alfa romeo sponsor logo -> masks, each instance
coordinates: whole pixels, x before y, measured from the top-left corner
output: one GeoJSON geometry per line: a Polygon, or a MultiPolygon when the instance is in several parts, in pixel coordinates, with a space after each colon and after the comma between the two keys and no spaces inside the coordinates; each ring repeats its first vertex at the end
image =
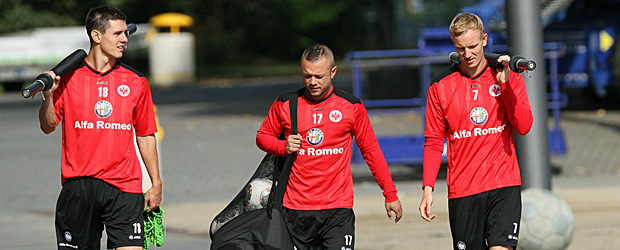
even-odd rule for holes
{"type": "Polygon", "coordinates": [[[95,105],[94,110],[97,116],[101,118],[106,118],[110,116],[113,110],[111,103],[105,100],[99,100],[95,105]]]}
{"type": "Polygon", "coordinates": [[[321,130],[317,128],[313,128],[308,131],[306,135],[306,139],[308,143],[314,146],[318,145],[322,143],[324,139],[324,135],[322,131],[321,130]]]}
{"type": "Polygon", "coordinates": [[[477,125],[481,125],[485,123],[488,119],[488,113],[484,108],[480,107],[475,107],[470,113],[470,119],[473,123],[477,125]]]}

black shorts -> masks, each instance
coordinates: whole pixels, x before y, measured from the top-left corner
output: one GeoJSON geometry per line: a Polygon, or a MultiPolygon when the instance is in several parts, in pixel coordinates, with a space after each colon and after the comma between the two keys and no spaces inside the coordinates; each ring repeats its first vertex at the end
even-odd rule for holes
{"type": "Polygon", "coordinates": [[[88,177],[70,178],[65,182],[58,198],[55,219],[58,249],[99,249],[104,225],[108,236],[107,248],[111,249],[126,246],[144,246],[144,234],[143,230],[144,224],[143,214],[144,208],[144,196],[140,193],[127,193],[99,179],[88,177]]]}
{"type": "Polygon", "coordinates": [[[355,220],[355,216],[353,210],[344,208],[310,211],[293,210],[284,208],[284,218],[286,222],[297,250],[331,249],[354,250],[355,220]]]}
{"type": "Polygon", "coordinates": [[[517,246],[521,213],[521,199],[520,186],[516,186],[497,189],[466,197],[451,199],[449,201],[449,217],[454,249],[487,249],[492,246],[517,246]]]}

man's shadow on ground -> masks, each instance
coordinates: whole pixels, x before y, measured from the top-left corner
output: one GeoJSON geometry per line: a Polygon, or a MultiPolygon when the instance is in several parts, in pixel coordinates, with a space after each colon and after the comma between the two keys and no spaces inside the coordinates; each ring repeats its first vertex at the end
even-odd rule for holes
{"type": "MultiPolygon", "coordinates": [[[[422,164],[414,164],[412,165],[390,165],[390,171],[394,182],[403,181],[422,181],[423,175],[423,168],[422,164]]],[[[353,179],[354,183],[369,182],[374,182],[375,180],[370,171],[366,165],[353,166],[353,179]]],[[[437,176],[437,180],[445,180],[447,176],[447,165],[449,165],[445,162],[441,164],[440,169],[437,176]]],[[[560,175],[562,168],[551,165],[551,175],[560,175]]]]}
{"type": "MultiPolygon", "coordinates": [[[[421,181],[423,176],[423,169],[422,164],[414,164],[410,165],[391,165],[389,166],[393,181],[421,181]]],[[[362,182],[374,182],[375,180],[367,166],[365,164],[363,165],[354,167],[355,169],[353,172],[353,180],[355,183],[362,182]],[[365,168],[366,170],[361,170],[361,168],[365,168]]],[[[445,179],[447,174],[447,163],[442,163],[439,171],[436,179],[445,179]]]]}

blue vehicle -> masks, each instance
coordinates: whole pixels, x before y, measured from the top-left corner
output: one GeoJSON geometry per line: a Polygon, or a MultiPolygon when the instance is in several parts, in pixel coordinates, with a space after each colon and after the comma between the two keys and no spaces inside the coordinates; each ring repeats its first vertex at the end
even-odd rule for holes
{"type": "MultiPolygon", "coordinates": [[[[618,49],[618,34],[620,30],[620,19],[616,16],[620,8],[620,1],[616,0],[542,0],[541,5],[541,15],[545,38],[545,43],[558,43],[563,54],[558,61],[558,80],[561,91],[568,91],[580,93],[591,93],[594,98],[620,98],[620,49],[618,49]]],[[[505,0],[483,0],[478,4],[463,8],[462,12],[470,12],[480,16],[484,23],[493,45],[499,46],[506,45],[505,18],[505,0]]]]}
{"type": "MultiPolygon", "coordinates": [[[[564,141],[564,137],[560,127],[560,109],[568,104],[568,98],[564,91],[575,90],[592,93],[596,98],[620,97],[620,50],[617,45],[617,37],[620,25],[620,20],[614,16],[620,9],[620,0],[542,0],[541,5],[541,15],[545,32],[545,42],[544,47],[549,85],[548,104],[553,120],[549,133],[550,154],[563,155],[567,151],[564,141]]],[[[345,62],[352,67],[353,94],[363,99],[370,113],[414,113],[420,117],[424,117],[426,95],[432,76],[447,68],[450,64],[448,56],[454,49],[447,27],[431,27],[423,30],[418,39],[418,49],[367,51],[353,51],[345,54],[345,62]],[[411,82],[383,92],[392,92],[389,96],[373,89],[368,82],[372,80],[373,71],[389,71],[397,68],[411,73],[405,76],[411,82]]],[[[388,163],[413,165],[422,163],[424,138],[422,133],[423,129],[423,118],[421,123],[412,125],[422,129],[406,134],[382,135],[377,138],[382,148],[388,163]]],[[[508,49],[505,29],[506,25],[504,11],[505,2],[501,0],[483,0],[478,4],[464,8],[461,12],[470,12],[480,16],[484,23],[489,39],[485,52],[506,53],[508,49]]],[[[363,163],[363,158],[355,146],[352,157],[352,163],[363,163]]],[[[381,89],[388,88],[390,82],[383,80],[381,89]]]]}

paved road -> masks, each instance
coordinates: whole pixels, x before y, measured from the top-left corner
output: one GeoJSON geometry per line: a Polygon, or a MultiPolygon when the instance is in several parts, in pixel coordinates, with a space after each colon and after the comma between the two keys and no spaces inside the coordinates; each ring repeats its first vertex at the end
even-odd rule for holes
{"type": "MultiPolygon", "coordinates": [[[[157,114],[164,130],[164,137],[160,147],[161,170],[164,181],[164,204],[179,204],[228,200],[235,195],[251,175],[264,154],[254,145],[255,133],[277,95],[285,91],[297,89],[301,86],[297,79],[286,78],[268,82],[249,82],[243,87],[157,89],[152,92],[158,110],[157,114]]],[[[46,136],[39,130],[37,114],[40,103],[40,94],[34,100],[22,98],[18,93],[0,94],[0,203],[0,224],[13,226],[0,227],[0,249],[51,249],[55,244],[53,213],[57,196],[60,190],[60,149],[61,135],[60,130],[46,136]]],[[[210,242],[206,234],[196,235],[171,228],[164,247],[158,249],[207,249],[210,242]]],[[[215,214],[203,214],[210,220],[215,214]]]]}
{"type": "MultiPolygon", "coordinates": [[[[210,243],[207,233],[207,224],[212,218],[239,190],[253,172],[264,153],[254,146],[255,133],[264,118],[269,107],[278,93],[300,87],[296,79],[279,79],[276,85],[258,81],[240,87],[156,89],[153,93],[161,125],[164,129],[164,137],[160,146],[162,175],[164,179],[164,208],[169,207],[169,231],[165,246],[157,249],[207,249],[210,243]]],[[[45,136],[38,128],[37,111],[41,100],[24,100],[18,93],[0,95],[0,222],[0,249],[53,249],[55,242],[53,223],[53,213],[57,196],[60,189],[60,130],[45,136]]],[[[558,177],[579,180],[588,180],[584,185],[598,182],[597,176],[607,176],[605,180],[611,183],[620,173],[620,155],[617,150],[620,145],[620,112],[616,110],[563,111],[563,126],[569,150],[567,155],[552,157],[552,162],[560,173],[558,177]]],[[[419,168],[395,166],[391,169],[400,191],[405,193],[418,192],[420,173],[419,168]]],[[[381,196],[369,176],[369,171],[363,166],[354,166],[354,172],[356,197],[381,196]]],[[[371,121],[379,133],[408,126],[405,118],[405,123],[374,116],[371,121]]],[[[406,206],[406,216],[417,216],[417,198],[406,206]]],[[[344,80],[335,84],[345,87],[349,87],[344,80]]],[[[559,181],[568,185],[573,182],[559,181]]]]}

